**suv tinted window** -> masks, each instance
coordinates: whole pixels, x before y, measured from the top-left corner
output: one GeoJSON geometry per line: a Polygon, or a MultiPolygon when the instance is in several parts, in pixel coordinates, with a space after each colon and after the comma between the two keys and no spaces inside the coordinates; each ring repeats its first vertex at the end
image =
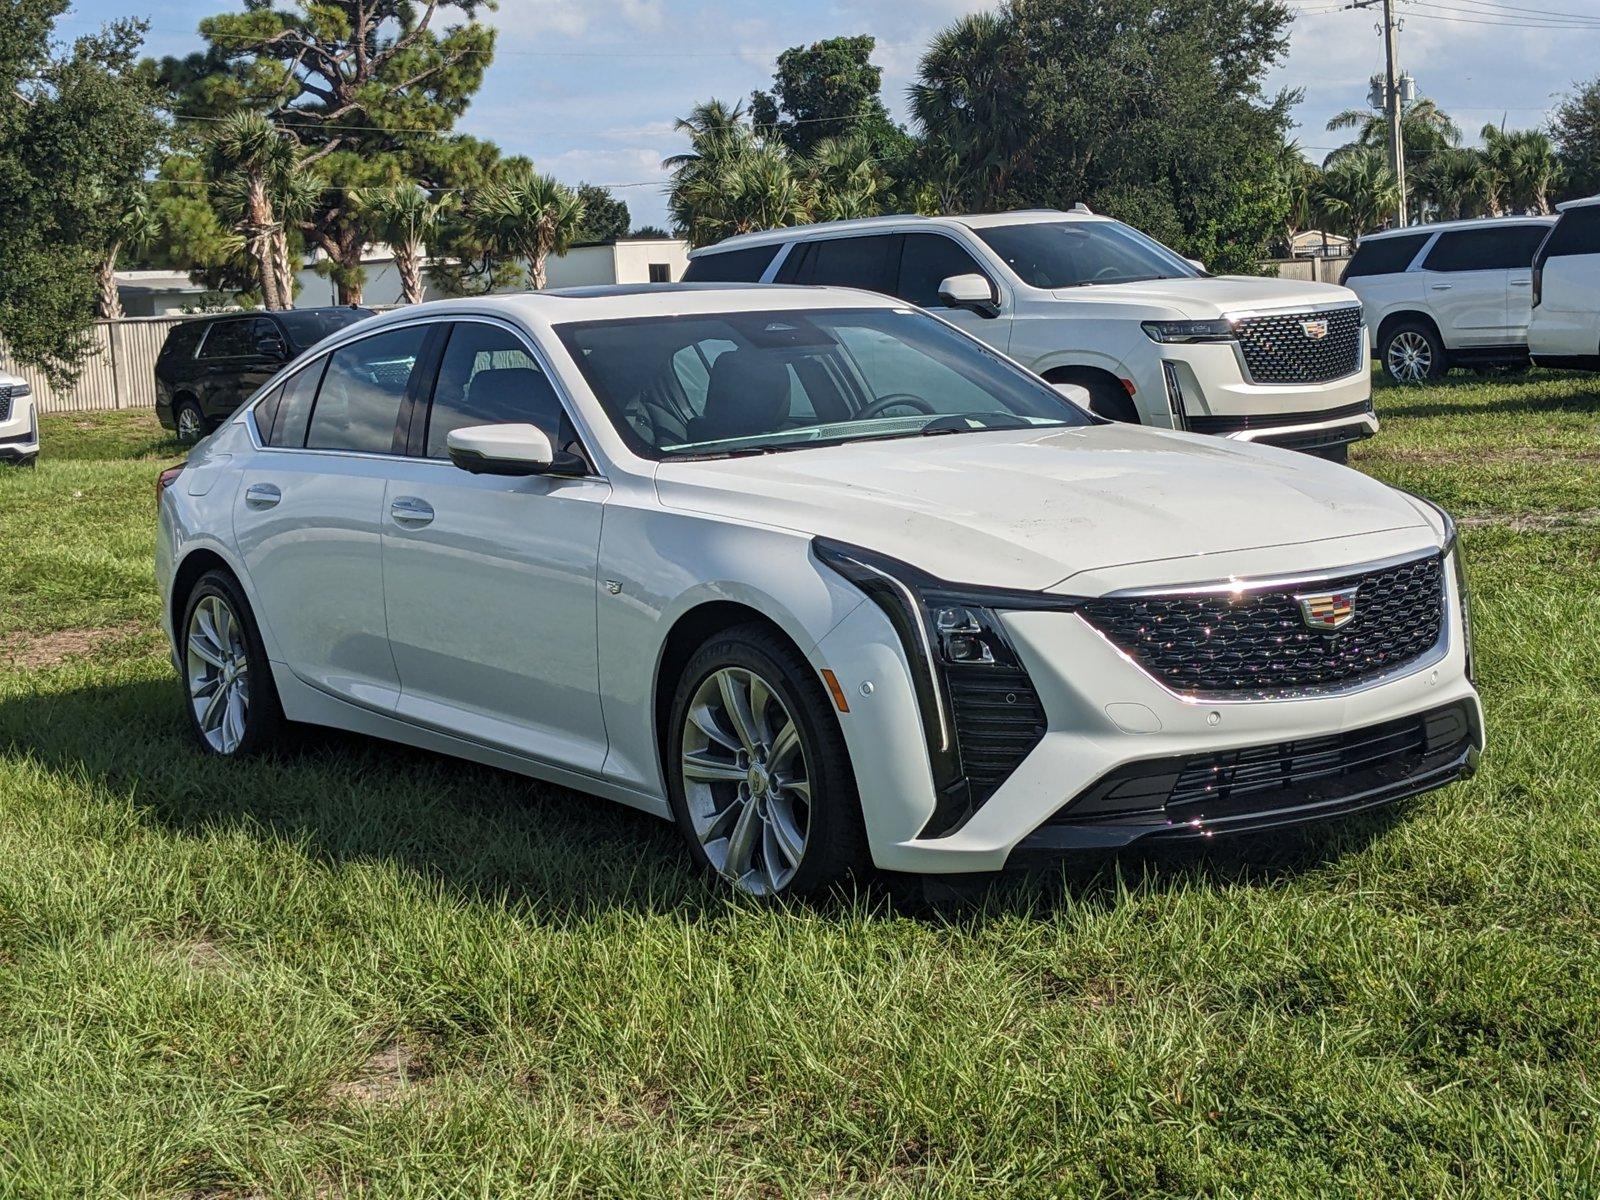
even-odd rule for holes
{"type": "Polygon", "coordinates": [[[1529,225],[1449,231],[1442,234],[1423,262],[1424,270],[1450,272],[1527,267],[1531,265],[1534,252],[1546,233],[1546,226],[1529,225]]]}
{"type": "Polygon", "coordinates": [[[169,331],[160,354],[162,359],[192,356],[206,327],[205,322],[185,321],[172,327],[169,331]]]}
{"type": "Polygon", "coordinates": [[[873,235],[860,237],[832,238],[806,243],[804,261],[797,264],[791,281],[805,285],[854,287],[887,294],[894,288],[895,256],[899,243],[899,235],[873,235]]]}
{"type": "Polygon", "coordinates": [[[473,321],[454,324],[440,367],[428,421],[426,455],[431,458],[448,458],[447,435],[453,430],[482,424],[531,423],[543,430],[556,448],[565,447],[575,436],[554,389],[546,375],[515,335],[497,327],[473,321]]]}
{"type": "Polygon", "coordinates": [[[419,325],[369,336],[339,349],[329,356],[327,368],[317,395],[306,443],[311,448],[387,453],[393,450],[399,411],[429,326],[419,325]]]}
{"type": "Polygon", "coordinates": [[[1600,254],[1600,205],[1588,205],[1563,212],[1544,248],[1541,258],[1561,257],[1575,255],[1600,254]]]}
{"type": "Polygon", "coordinates": [[[1411,235],[1381,238],[1362,242],[1347,266],[1343,278],[1350,278],[1404,272],[1431,235],[1423,233],[1411,235]]]}
{"type": "Polygon", "coordinates": [[[326,366],[326,359],[319,359],[308,367],[291,376],[274,394],[256,408],[257,428],[265,444],[276,447],[299,448],[305,445],[308,422],[320,379],[326,366]]]}
{"type": "Polygon", "coordinates": [[[375,314],[372,309],[348,307],[310,310],[286,310],[278,314],[277,319],[286,331],[292,344],[299,349],[306,349],[330,334],[375,314]]]}
{"type": "Polygon", "coordinates": [[[691,260],[682,278],[684,282],[758,282],[780,247],[775,244],[711,254],[702,254],[691,260]]]}
{"type": "Polygon", "coordinates": [[[255,353],[252,330],[256,322],[253,318],[217,321],[211,325],[201,346],[200,358],[211,359],[244,357],[255,353]]]}
{"type": "Polygon", "coordinates": [[[954,276],[974,273],[988,275],[965,249],[951,238],[935,234],[905,234],[899,267],[898,282],[893,294],[911,303],[924,307],[944,307],[937,288],[944,279],[954,276]]]}

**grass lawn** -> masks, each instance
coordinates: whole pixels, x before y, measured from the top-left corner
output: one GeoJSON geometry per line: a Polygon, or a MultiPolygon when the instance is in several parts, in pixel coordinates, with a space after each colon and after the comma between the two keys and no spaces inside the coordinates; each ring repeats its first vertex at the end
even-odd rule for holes
{"type": "Polygon", "coordinates": [[[727,896],[696,878],[667,826],[591,798],[385,744],[331,735],[249,766],[206,762],[191,746],[159,634],[151,572],[154,475],[181,455],[146,414],[47,417],[39,468],[0,475],[0,1196],[1269,1196],[1597,1196],[1600,1188],[1600,378],[1535,374],[1378,393],[1384,433],[1355,453],[1358,467],[1444,502],[1465,519],[1491,749],[1477,778],[1372,818],[1188,852],[1077,863],[1039,877],[1002,879],[965,906],[936,910],[889,895],[785,911],[727,896]]]}

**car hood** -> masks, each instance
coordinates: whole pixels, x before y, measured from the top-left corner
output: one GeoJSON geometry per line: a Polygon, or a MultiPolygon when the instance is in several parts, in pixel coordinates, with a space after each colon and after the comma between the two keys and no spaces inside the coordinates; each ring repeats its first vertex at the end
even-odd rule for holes
{"type": "Polygon", "coordinates": [[[1085,428],[975,433],[850,444],[743,458],[659,463],[655,485],[662,505],[834,538],[899,558],[947,580],[1029,590],[1047,590],[1085,572],[1159,560],[1203,558],[1208,579],[1252,572],[1264,559],[1246,552],[1402,530],[1418,530],[1409,540],[1419,545],[1433,534],[1422,514],[1404,495],[1355,471],[1271,447],[1107,424],[1085,428]]]}
{"type": "Polygon", "coordinates": [[[1347,288],[1337,285],[1258,277],[1224,276],[1216,277],[1184,278],[1120,284],[1095,285],[1054,291],[1056,298],[1078,300],[1093,298],[1171,308],[1192,319],[1207,319],[1247,312],[1303,308],[1344,303],[1359,304],[1359,298],[1347,288]]]}

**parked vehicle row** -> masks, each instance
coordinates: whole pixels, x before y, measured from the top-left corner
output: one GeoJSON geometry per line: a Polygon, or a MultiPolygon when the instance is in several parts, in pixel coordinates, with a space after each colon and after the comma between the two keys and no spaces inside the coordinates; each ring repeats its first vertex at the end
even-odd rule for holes
{"type": "Polygon", "coordinates": [[[1343,460],[1348,444],[1377,432],[1360,301],[1342,286],[1253,277],[1218,277],[1122,222],[1080,210],[951,217],[898,216],[779,229],[735,237],[691,254],[685,281],[799,284],[850,287],[887,294],[936,313],[1050,380],[1078,384],[1090,390],[1094,412],[1114,420],[1297,448],[1343,460]]]}
{"type": "MultiPolygon", "coordinates": [[[[157,567],[163,617],[195,733],[205,750],[228,758],[265,748],[288,719],[357,730],[570,785],[675,820],[697,861],[749,893],[805,894],[869,866],[928,873],[991,870],[1041,854],[1270,828],[1347,813],[1442,785],[1471,772],[1483,743],[1483,716],[1473,685],[1468,600],[1453,525],[1440,509],[1350,470],[1243,438],[1203,438],[1096,417],[990,344],[902,300],[835,288],[656,285],[431,303],[351,325],[276,373],[246,406],[160,480],[157,567]]],[[[1149,299],[1134,285],[1124,301],[1140,322],[1190,322],[1148,342],[1227,357],[1242,345],[1166,338],[1222,329],[1202,300],[1149,299]]],[[[1032,343],[1020,285],[1024,239],[980,262],[1021,347],[1032,343]]],[[[975,288],[944,265],[927,272],[954,301],[976,306],[975,288]]],[[[1180,289],[1229,297],[1231,285],[1165,266],[1180,289]]],[[[972,306],[955,308],[969,329],[992,332],[972,306]]],[[[1036,313],[1040,330],[1071,324],[1036,313]]]]}

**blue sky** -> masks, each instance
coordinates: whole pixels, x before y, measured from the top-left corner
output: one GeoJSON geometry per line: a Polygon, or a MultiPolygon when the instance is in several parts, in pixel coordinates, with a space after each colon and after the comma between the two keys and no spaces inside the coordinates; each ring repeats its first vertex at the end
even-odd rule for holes
{"type": "MultiPolygon", "coordinates": [[[[499,55],[461,128],[531,157],[541,168],[572,184],[581,180],[618,185],[637,223],[665,224],[659,161],[682,148],[671,121],[707,96],[735,99],[770,83],[774,54],[788,46],[836,35],[870,33],[880,41],[876,58],[885,71],[885,99],[897,116],[905,116],[904,92],[928,37],[957,16],[989,5],[968,0],[774,0],[504,0],[489,18],[499,29],[499,55]]],[[[1600,71],[1600,0],[1400,0],[1405,22],[1400,38],[1402,66],[1473,136],[1484,122],[1541,125],[1565,91],[1600,71]],[[1564,28],[1554,11],[1589,14],[1594,27],[1564,28]]],[[[1296,112],[1301,143],[1316,160],[1340,139],[1322,128],[1330,114],[1364,102],[1368,77],[1383,64],[1373,10],[1329,12],[1346,0],[1289,0],[1296,13],[1289,58],[1273,75],[1272,85],[1303,88],[1306,97],[1296,112]]],[[[183,53],[200,47],[195,23],[208,13],[236,8],[225,0],[80,0],[60,28],[63,35],[76,34],[115,16],[143,16],[152,23],[148,46],[154,54],[183,53]]]]}

